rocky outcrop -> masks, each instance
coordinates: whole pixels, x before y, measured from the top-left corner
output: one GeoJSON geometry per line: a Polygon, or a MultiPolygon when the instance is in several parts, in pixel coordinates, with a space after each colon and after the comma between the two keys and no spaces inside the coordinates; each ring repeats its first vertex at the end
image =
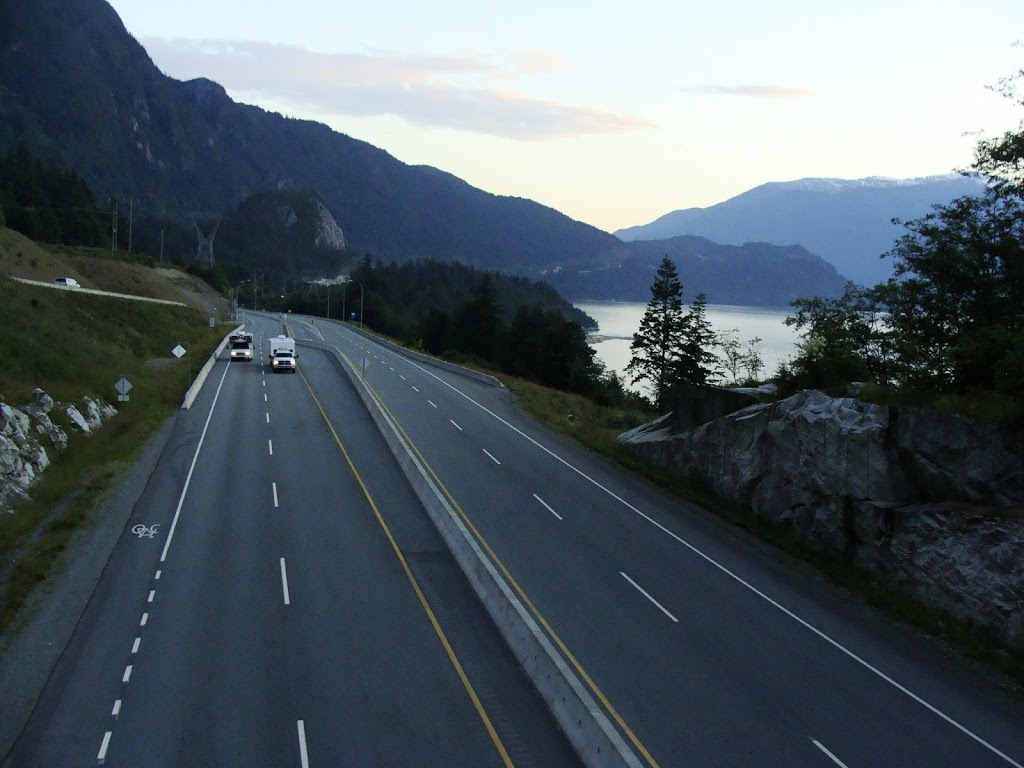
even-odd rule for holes
{"type": "Polygon", "coordinates": [[[18,409],[0,401],[0,513],[11,513],[15,504],[28,498],[28,490],[50,463],[47,448],[58,451],[66,450],[68,443],[68,436],[64,429],[50,418],[51,413],[63,413],[71,426],[88,435],[118,412],[113,407],[100,401],[84,398],[80,406],[56,404],[43,390],[37,389],[33,393],[33,402],[18,409]]]}
{"type": "Polygon", "coordinates": [[[317,210],[317,222],[314,242],[317,247],[341,250],[345,250],[345,241],[342,229],[325,205],[318,198],[316,202],[317,210]]]}
{"type": "Polygon", "coordinates": [[[822,545],[844,552],[853,563],[883,574],[927,602],[999,633],[1011,645],[1024,650],[1024,521],[1024,438],[1017,432],[984,422],[928,411],[887,407],[808,390],[776,403],[755,405],[686,432],[675,433],[667,416],[619,437],[642,458],[683,476],[698,478],[719,496],[755,514],[791,527],[822,545]]]}

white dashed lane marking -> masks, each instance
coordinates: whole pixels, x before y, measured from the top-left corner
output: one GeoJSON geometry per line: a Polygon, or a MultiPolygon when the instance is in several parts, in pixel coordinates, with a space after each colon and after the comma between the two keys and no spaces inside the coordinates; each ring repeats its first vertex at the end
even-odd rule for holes
{"type": "Polygon", "coordinates": [[[112,733],[111,731],[107,731],[104,736],[97,756],[97,760],[101,765],[105,760],[112,733]]]}
{"type": "Polygon", "coordinates": [[[280,567],[282,583],[284,605],[290,605],[290,597],[287,576],[285,558],[281,557],[280,560],[280,567]]]}
{"type": "Polygon", "coordinates": [[[563,518],[556,512],[545,502],[536,494],[533,494],[534,498],[543,506],[553,515],[559,520],[563,520],[563,518]]]}
{"type": "Polygon", "coordinates": [[[654,598],[625,573],[620,571],[620,575],[624,578],[636,589],[671,620],[675,623],[678,623],[678,619],[666,609],[654,598]]]}

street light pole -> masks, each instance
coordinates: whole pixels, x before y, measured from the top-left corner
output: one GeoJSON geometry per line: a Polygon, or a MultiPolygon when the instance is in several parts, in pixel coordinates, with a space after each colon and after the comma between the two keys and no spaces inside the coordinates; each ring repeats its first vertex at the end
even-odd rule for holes
{"type": "Polygon", "coordinates": [[[363,325],[364,287],[360,282],[349,279],[343,285],[343,314],[342,318],[343,322],[347,322],[347,316],[345,312],[346,303],[345,305],[347,287],[350,284],[355,284],[360,286],[360,298],[359,321],[360,329],[363,325]]]}

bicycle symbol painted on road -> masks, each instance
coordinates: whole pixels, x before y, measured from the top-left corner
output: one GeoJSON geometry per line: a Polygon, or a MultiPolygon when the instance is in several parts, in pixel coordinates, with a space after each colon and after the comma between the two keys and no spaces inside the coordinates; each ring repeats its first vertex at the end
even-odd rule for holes
{"type": "Polygon", "coordinates": [[[160,524],[155,524],[149,527],[143,524],[137,524],[132,529],[132,533],[136,535],[139,538],[148,538],[153,539],[160,524]]]}

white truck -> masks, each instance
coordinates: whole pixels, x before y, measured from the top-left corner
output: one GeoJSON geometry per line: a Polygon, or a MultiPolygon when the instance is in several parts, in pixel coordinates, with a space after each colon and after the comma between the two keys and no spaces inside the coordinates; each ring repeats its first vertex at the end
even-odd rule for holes
{"type": "Polygon", "coordinates": [[[231,335],[229,342],[229,356],[232,361],[243,361],[250,362],[253,358],[253,334],[249,333],[240,332],[231,335]]]}
{"type": "Polygon", "coordinates": [[[294,339],[284,335],[280,335],[270,339],[270,351],[269,358],[272,372],[288,372],[295,373],[297,369],[296,364],[297,358],[294,339]]]}

